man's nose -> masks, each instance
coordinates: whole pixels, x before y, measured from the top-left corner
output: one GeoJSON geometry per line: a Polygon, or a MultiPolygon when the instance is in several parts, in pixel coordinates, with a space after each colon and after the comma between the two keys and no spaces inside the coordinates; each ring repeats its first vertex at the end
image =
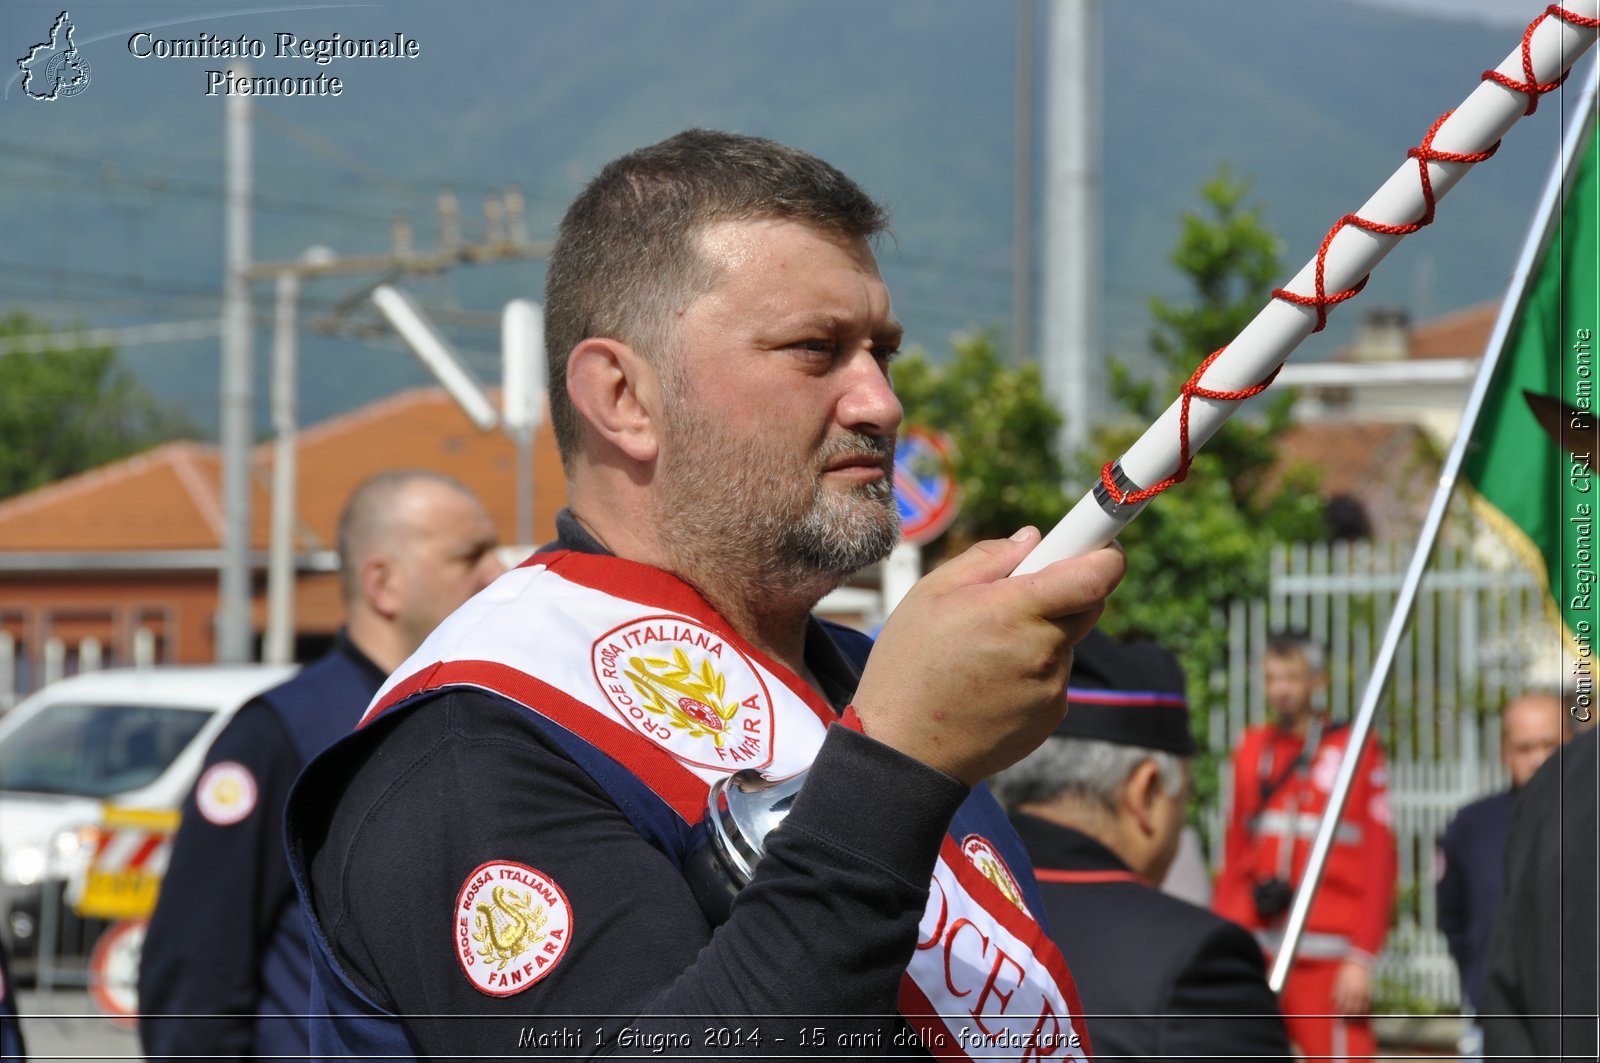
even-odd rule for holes
{"type": "Polygon", "coordinates": [[[877,435],[890,436],[896,432],[903,419],[903,408],[892,387],[886,365],[864,347],[854,353],[846,368],[846,389],[838,405],[838,414],[842,427],[877,435]]]}

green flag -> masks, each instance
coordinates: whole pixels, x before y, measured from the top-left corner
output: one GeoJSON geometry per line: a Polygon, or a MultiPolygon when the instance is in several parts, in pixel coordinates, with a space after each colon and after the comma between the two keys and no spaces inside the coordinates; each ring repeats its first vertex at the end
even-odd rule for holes
{"type": "Polygon", "coordinates": [[[1567,683],[1592,700],[1592,655],[1600,638],[1600,557],[1597,552],[1597,530],[1600,526],[1600,464],[1595,427],[1600,375],[1600,187],[1600,138],[1595,137],[1593,110],[1582,127],[1588,143],[1580,147],[1565,196],[1555,202],[1558,215],[1530,275],[1466,455],[1462,471],[1488,505],[1492,521],[1546,578],[1552,600],[1574,642],[1567,683]]]}

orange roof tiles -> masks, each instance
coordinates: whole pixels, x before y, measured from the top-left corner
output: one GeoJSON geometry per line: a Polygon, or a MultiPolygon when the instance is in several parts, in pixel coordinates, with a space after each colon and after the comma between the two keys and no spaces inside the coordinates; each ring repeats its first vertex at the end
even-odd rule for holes
{"type": "MultiPolygon", "coordinates": [[[[1495,299],[1452,312],[1411,327],[1407,339],[1409,360],[1429,360],[1449,358],[1475,359],[1481,357],[1501,306],[1501,300],[1495,299]]],[[[1353,344],[1340,350],[1334,357],[1336,361],[1356,361],[1358,346],[1353,344]]]]}
{"type": "Polygon", "coordinates": [[[1413,536],[1429,503],[1440,462],[1424,431],[1416,425],[1381,422],[1317,422],[1292,426],[1276,439],[1280,457],[1265,485],[1270,491],[1291,466],[1308,465],[1321,472],[1320,493],[1326,499],[1346,494],[1360,501],[1368,516],[1375,539],[1413,536]]]}
{"type": "MultiPolygon", "coordinates": [[[[338,514],[349,491],[366,477],[389,468],[424,467],[455,475],[480,495],[499,529],[502,541],[511,542],[516,532],[516,453],[512,443],[501,431],[480,431],[441,389],[419,389],[405,392],[301,431],[297,447],[297,551],[332,549],[338,514]]],[[[189,442],[171,443],[0,502],[0,551],[96,552],[219,549],[223,523],[219,453],[215,447],[189,442]]],[[[535,440],[535,543],[553,537],[554,514],[565,502],[565,482],[551,432],[546,423],[535,440]]],[[[259,551],[268,547],[272,445],[264,444],[252,452],[252,546],[259,551]]]]}
{"type": "Polygon", "coordinates": [[[1432,320],[1413,328],[1410,339],[1410,356],[1414,359],[1467,358],[1475,359],[1481,357],[1501,306],[1501,300],[1492,300],[1432,320]]]}

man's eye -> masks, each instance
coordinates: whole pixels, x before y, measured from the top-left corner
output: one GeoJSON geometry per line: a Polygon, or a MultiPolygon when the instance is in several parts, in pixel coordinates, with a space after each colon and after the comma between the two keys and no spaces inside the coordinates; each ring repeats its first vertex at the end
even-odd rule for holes
{"type": "Polygon", "coordinates": [[[874,345],[873,350],[874,356],[885,363],[891,362],[900,355],[901,351],[898,346],[884,345],[874,345]]]}

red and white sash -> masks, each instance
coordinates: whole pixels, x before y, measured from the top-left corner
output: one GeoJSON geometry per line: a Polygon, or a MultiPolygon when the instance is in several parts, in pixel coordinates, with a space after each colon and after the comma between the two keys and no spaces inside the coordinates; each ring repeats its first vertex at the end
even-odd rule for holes
{"type": "MultiPolygon", "coordinates": [[[[544,553],[506,574],[447,619],[381,688],[361,723],[411,697],[447,686],[473,686],[501,694],[573,733],[628,768],[688,824],[702,819],[711,782],[746,767],[780,778],[808,767],[837,715],[805,682],[746,642],[687,585],[661,570],[598,554],[544,553]]],[[[1016,890],[983,854],[994,852],[982,840],[962,846],[947,834],[936,866],[916,948],[901,989],[899,1008],[933,1054],[944,1059],[1088,1059],[1089,1053],[1077,992],[1059,951],[1014,895],[1016,890]]]]}

